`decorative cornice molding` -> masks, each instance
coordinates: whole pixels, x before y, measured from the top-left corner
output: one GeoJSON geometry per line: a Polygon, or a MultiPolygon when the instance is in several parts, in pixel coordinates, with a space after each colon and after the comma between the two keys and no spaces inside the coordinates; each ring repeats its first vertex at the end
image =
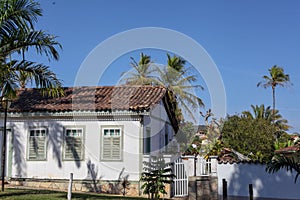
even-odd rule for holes
{"type": "MultiPolygon", "coordinates": [[[[58,121],[59,120],[78,121],[76,120],[87,121],[100,121],[98,120],[107,121],[135,121],[140,120],[141,116],[148,116],[150,113],[147,111],[140,112],[126,111],[115,111],[111,112],[107,111],[75,111],[71,112],[36,112],[32,113],[28,112],[24,113],[8,113],[8,120],[11,121],[25,121],[29,119],[46,119],[58,121]]],[[[0,113],[0,118],[4,118],[4,113],[0,113]]]]}

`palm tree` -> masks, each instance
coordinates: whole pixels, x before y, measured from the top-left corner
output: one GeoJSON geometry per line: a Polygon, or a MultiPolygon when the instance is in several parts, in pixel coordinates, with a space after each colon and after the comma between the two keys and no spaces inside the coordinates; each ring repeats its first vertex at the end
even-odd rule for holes
{"type": "Polygon", "coordinates": [[[37,88],[41,88],[41,92],[50,96],[57,96],[62,95],[61,82],[51,70],[49,70],[49,67],[43,65],[28,61],[21,61],[13,60],[8,63],[1,63],[0,68],[1,72],[0,77],[2,81],[0,82],[1,94],[1,98],[6,97],[9,99],[13,99],[16,95],[17,89],[21,87],[21,83],[19,79],[20,74],[25,74],[27,79],[28,80],[35,83],[37,88]]]}
{"type": "Polygon", "coordinates": [[[42,88],[42,91],[54,96],[62,94],[61,83],[54,73],[50,70],[48,66],[30,61],[25,59],[25,52],[31,48],[35,49],[38,54],[47,56],[49,60],[52,59],[59,60],[59,54],[57,50],[57,47],[61,48],[61,45],[56,41],[56,37],[41,30],[38,31],[34,30],[34,22],[36,22],[38,16],[41,16],[41,10],[38,3],[30,0],[3,0],[0,4],[1,11],[0,12],[0,67],[1,71],[0,76],[1,80],[0,85],[1,90],[0,95],[1,97],[8,96],[14,96],[17,89],[21,87],[24,88],[28,82],[35,83],[36,87],[42,88]],[[22,59],[17,59],[19,54],[22,54],[22,59]]]}
{"type": "Polygon", "coordinates": [[[264,104],[259,105],[261,106],[255,105],[251,105],[252,111],[254,113],[251,113],[251,111],[243,111],[242,114],[246,117],[250,119],[264,119],[270,122],[271,123],[275,123],[273,124],[277,127],[278,131],[286,131],[291,127],[287,124],[288,122],[286,119],[282,118],[282,115],[280,115],[278,110],[274,110],[269,106],[268,106],[265,108],[264,104]]]}
{"type": "Polygon", "coordinates": [[[158,78],[159,80],[159,84],[167,88],[170,93],[177,99],[178,105],[180,109],[177,113],[180,115],[182,109],[195,121],[194,113],[195,109],[199,107],[203,107],[204,105],[201,98],[194,94],[194,90],[197,89],[203,90],[204,88],[200,85],[193,85],[193,83],[197,81],[197,77],[194,75],[189,75],[189,69],[185,69],[184,65],[186,61],[183,59],[174,55],[172,58],[168,53],[167,56],[168,60],[167,63],[169,64],[162,69],[156,68],[159,74],[158,78]]]}
{"type": "Polygon", "coordinates": [[[134,58],[132,56],[131,58],[132,62],[130,63],[134,70],[127,73],[128,72],[124,72],[121,74],[126,76],[120,81],[123,82],[124,82],[129,85],[152,85],[156,83],[157,82],[154,76],[152,76],[153,71],[154,73],[153,65],[152,67],[153,62],[151,61],[151,57],[145,54],[141,53],[139,62],[136,62],[134,58]]]}
{"type": "Polygon", "coordinates": [[[290,82],[290,78],[289,75],[284,73],[284,69],[278,66],[274,65],[273,67],[269,69],[269,76],[266,75],[262,77],[263,79],[263,81],[259,82],[257,85],[257,87],[261,86],[265,88],[270,87],[272,88],[273,108],[273,112],[275,113],[275,90],[277,86],[282,86],[282,87],[286,86],[286,84],[290,82]]]}
{"type": "Polygon", "coordinates": [[[151,60],[150,56],[141,53],[140,57],[140,61],[138,63],[132,58],[131,64],[135,71],[126,73],[122,72],[127,75],[120,81],[130,85],[160,85],[167,88],[169,97],[173,102],[176,108],[176,116],[179,121],[183,121],[182,113],[182,109],[188,113],[191,118],[195,120],[194,113],[194,109],[204,105],[201,99],[194,94],[194,89],[199,89],[203,90],[203,87],[200,85],[191,85],[198,80],[195,75],[188,75],[188,69],[185,69],[185,65],[186,61],[183,59],[174,55],[172,58],[168,53],[167,56],[167,65],[163,68],[154,65],[151,60]]]}
{"type": "Polygon", "coordinates": [[[33,48],[36,50],[37,54],[46,55],[50,61],[53,57],[56,61],[59,57],[57,47],[62,47],[59,43],[55,41],[55,37],[43,31],[38,31],[34,30],[34,23],[41,14],[40,5],[32,0],[1,0],[0,3],[0,80],[0,97],[1,101],[6,102],[4,108],[5,113],[2,151],[2,159],[1,163],[2,169],[2,191],[4,191],[4,177],[6,157],[6,129],[7,101],[8,99],[12,100],[15,96],[18,88],[26,86],[27,82],[35,83],[36,87],[41,88],[44,95],[47,91],[47,95],[55,96],[62,95],[61,82],[49,68],[48,66],[30,61],[25,59],[25,53],[29,48],[33,48]],[[22,54],[22,59],[18,59],[20,54],[22,54]]]}
{"type": "Polygon", "coordinates": [[[186,61],[180,57],[174,55],[172,58],[169,53],[168,55],[167,53],[167,66],[168,66],[179,72],[181,72],[185,67],[186,61]]]}

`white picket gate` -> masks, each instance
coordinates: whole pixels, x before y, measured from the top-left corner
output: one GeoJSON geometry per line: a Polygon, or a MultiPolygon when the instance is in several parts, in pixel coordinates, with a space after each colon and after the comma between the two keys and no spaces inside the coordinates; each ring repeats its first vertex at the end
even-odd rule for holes
{"type": "Polygon", "coordinates": [[[177,197],[183,197],[188,195],[188,179],[184,166],[184,162],[183,164],[182,159],[180,156],[174,163],[174,173],[176,177],[174,179],[174,196],[177,197]]]}
{"type": "MultiPolygon", "coordinates": [[[[174,163],[174,169],[173,173],[174,173],[176,177],[174,178],[173,193],[175,197],[181,197],[188,196],[188,177],[190,176],[194,176],[194,169],[195,165],[194,161],[195,157],[193,156],[184,156],[186,157],[181,157],[177,159],[174,163]]],[[[211,175],[212,171],[211,170],[211,160],[209,159],[207,160],[202,157],[198,156],[196,162],[196,175],[199,176],[206,176],[211,175]]]]}

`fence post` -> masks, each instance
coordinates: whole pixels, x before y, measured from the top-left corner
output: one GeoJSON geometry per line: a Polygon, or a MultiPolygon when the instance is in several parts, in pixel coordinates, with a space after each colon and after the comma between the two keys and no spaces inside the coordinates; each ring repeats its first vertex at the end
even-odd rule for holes
{"type": "Polygon", "coordinates": [[[249,199],[252,200],[253,200],[253,185],[251,184],[249,184],[249,199]]]}
{"type": "Polygon", "coordinates": [[[223,200],[227,200],[227,183],[226,179],[222,179],[222,184],[223,182],[222,186],[223,184],[223,200]]]}
{"type": "Polygon", "coordinates": [[[197,154],[195,154],[194,159],[194,176],[197,176],[197,165],[196,167],[197,159],[197,154]]]}
{"type": "Polygon", "coordinates": [[[73,173],[70,173],[70,177],[68,189],[67,199],[70,200],[72,199],[72,187],[73,177],[73,173]]]}
{"type": "Polygon", "coordinates": [[[210,172],[212,176],[217,176],[217,170],[218,162],[217,158],[219,157],[216,156],[212,156],[208,157],[210,158],[210,172]]]}

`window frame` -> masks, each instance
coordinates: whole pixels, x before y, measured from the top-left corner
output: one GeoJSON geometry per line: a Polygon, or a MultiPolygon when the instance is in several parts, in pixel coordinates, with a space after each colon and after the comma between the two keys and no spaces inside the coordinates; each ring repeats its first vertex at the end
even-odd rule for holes
{"type": "Polygon", "coordinates": [[[102,125],[100,129],[100,161],[107,162],[122,162],[123,160],[124,144],[123,146],[124,134],[124,126],[122,125],[102,125]],[[120,157],[119,159],[113,159],[112,156],[112,154],[110,158],[105,158],[104,155],[104,138],[109,136],[104,136],[104,130],[106,129],[111,130],[115,129],[114,130],[118,129],[120,130],[120,134],[118,137],[120,138],[119,143],[120,141],[120,149],[119,153],[120,157]]]}
{"type": "Polygon", "coordinates": [[[47,160],[48,148],[48,128],[44,126],[39,126],[35,127],[29,127],[28,131],[27,142],[27,148],[26,159],[29,161],[45,161],[47,160]],[[33,136],[36,137],[44,137],[44,157],[31,158],[30,155],[30,138],[32,137],[31,135],[31,131],[36,131],[39,130],[44,130],[45,132],[45,136],[33,136]]]}
{"type": "Polygon", "coordinates": [[[79,126],[73,125],[75,126],[64,126],[63,131],[63,135],[62,158],[63,161],[80,161],[84,160],[85,152],[85,134],[86,130],[85,126],[79,126]],[[66,158],[66,153],[67,137],[72,137],[70,136],[66,136],[67,130],[82,130],[81,132],[81,136],[79,136],[81,139],[81,154],[78,159],[73,156],[72,158],[66,158]]]}

